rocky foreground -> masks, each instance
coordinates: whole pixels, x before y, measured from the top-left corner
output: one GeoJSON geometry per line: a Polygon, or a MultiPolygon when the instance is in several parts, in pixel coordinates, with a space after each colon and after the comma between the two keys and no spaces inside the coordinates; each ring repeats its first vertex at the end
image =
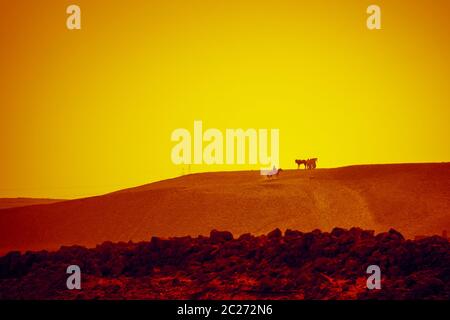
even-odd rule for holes
{"type": "Polygon", "coordinates": [[[289,230],[284,233],[277,229],[266,235],[256,237],[246,233],[235,240],[230,232],[211,231],[210,237],[185,237],[165,239],[153,237],[150,242],[128,243],[116,243],[106,242],[92,249],[77,246],[63,247],[55,252],[42,251],[24,253],[12,252],[0,258],[0,299],[7,299],[450,299],[450,244],[447,239],[435,236],[417,240],[407,240],[395,230],[374,235],[374,232],[354,228],[347,230],[336,228],[330,233],[317,230],[307,233],[289,230]],[[369,276],[366,272],[368,265],[379,265],[382,273],[381,290],[369,290],[365,284],[369,276]],[[68,290],[66,286],[67,277],[66,270],[69,265],[78,265],[81,269],[81,290],[68,290]]]}

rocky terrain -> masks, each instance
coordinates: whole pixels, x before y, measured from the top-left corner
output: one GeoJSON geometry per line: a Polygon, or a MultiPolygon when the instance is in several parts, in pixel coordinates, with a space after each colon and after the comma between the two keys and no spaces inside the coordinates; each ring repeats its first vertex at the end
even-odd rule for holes
{"type": "Polygon", "coordinates": [[[230,232],[211,231],[210,236],[167,238],[152,237],[150,241],[119,243],[106,242],[91,249],[78,246],[62,247],[56,252],[11,252],[0,258],[0,299],[7,299],[450,299],[450,245],[447,239],[438,236],[428,237],[418,240],[407,240],[395,230],[377,234],[371,231],[354,228],[349,230],[335,228],[330,232],[313,231],[306,233],[289,230],[282,233],[278,228],[266,235],[254,236],[250,234],[244,234],[235,239],[230,232]],[[81,290],[67,290],[66,285],[66,267],[74,264],[81,268],[81,290]],[[367,266],[377,264],[382,272],[381,290],[367,290],[367,266]]]}

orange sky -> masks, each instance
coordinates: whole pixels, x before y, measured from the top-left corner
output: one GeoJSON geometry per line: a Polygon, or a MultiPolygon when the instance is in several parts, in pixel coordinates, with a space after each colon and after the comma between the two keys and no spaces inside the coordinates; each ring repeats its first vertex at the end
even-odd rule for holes
{"type": "MultiPolygon", "coordinates": [[[[349,0],[345,1],[257,0],[96,1],[18,0],[0,4],[0,197],[24,196],[70,198],[103,193],[180,175],[184,168],[172,164],[170,133],[177,128],[193,129],[193,120],[202,120],[205,128],[279,128],[281,168],[294,167],[294,158],[319,157],[319,166],[328,167],[366,163],[450,161],[449,136],[450,91],[447,86],[450,70],[450,1],[349,0]],[[66,6],[77,3],[82,9],[82,30],[70,31],[66,28],[66,6]],[[373,3],[380,5],[382,12],[382,30],[369,31],[366,27],[366,7],[373,3]]],[[[260,166],[193,166],[190,171],[256,169],[260,166]]]]}

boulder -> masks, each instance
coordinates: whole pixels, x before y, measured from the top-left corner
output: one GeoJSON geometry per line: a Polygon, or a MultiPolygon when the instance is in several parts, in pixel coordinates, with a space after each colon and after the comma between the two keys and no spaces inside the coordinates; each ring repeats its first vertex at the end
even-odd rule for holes
{"type": "Polygon", "coordinates": [[[233,236],[231,232],[227,231],[220,231],[213,229],[210,233],[210,239],[212,243],[221,243],[227,241],[233,240],[233,236]]]}
{"type": "Polygon", "coordinates": [[[269,238],[267,239],[275,239],[275,238],[277,239],[282,237],[282,233],[280,229],[278,228],[277,228],[272,231],[268,233],[267,237],[269,238]]]}

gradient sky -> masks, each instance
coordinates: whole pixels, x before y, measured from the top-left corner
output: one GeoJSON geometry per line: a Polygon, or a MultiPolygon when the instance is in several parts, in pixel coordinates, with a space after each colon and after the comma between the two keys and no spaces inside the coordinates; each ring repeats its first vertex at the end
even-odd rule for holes
{"type": "MultiPolygon", "coordinates": [[[[100,1],[13,0],[0,2],[0,198],[16,196],[70,198],[99,194],[180,175],[186,168],[172,164],[170,133],[177,128],[192,129],[194,120],[202,120],[205,128],[279,128],[281,168],[295,168],[295,158],[318,157],[320,168],[354,164],[450,161],[449,137],[450,93],[448,80],[450,73],[450,1],[403,0],[277,1],[214,0],[100,1]],[[382,11],[382,30],[369,31],[366,27],[366,9],[369,4],[379,4],[382,11]],[[66,28],[66,6],[78,3],[82,12],[82,30],[71,31],[66,28]]],[[[256,169],[260,166],[192,166],[191,172],[218,170],[256,169]]]]}

